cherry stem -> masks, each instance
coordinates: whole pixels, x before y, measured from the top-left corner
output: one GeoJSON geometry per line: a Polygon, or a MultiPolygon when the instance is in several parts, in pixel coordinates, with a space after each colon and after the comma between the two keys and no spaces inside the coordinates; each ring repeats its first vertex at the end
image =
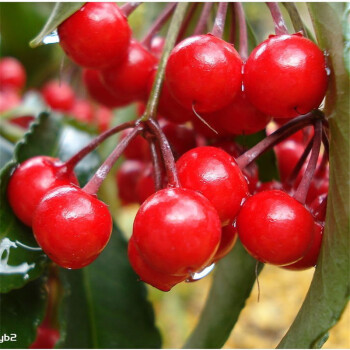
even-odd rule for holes
{"type": "Polygon", "coordinates": [[[176,43],[180,42],[183,38],[184,37],[187,30],[197,8],[199,4],[197,3],[193,3],[191,6],[189,11],[180,28],[178,36],[176,40],[176,43]]]}
{"type": "Polygon", "coordinates": [[[159,191],[162,187],[162,172],[160,160],[159,155],[157,151],[157,144],[155,139],[153,135],[149,135],[151,136],[146,136],[147,140],[148,140],[152,157],[153,170],[154,176],[155,187],[156,191],[159,191]]]}
{"type": "Polygon", "coordinates": [[[236,34],[236,15],[235,4],[233,3],[230,4],[231,10],[231,24],[229,38],[229,42],[233,44],[235,44],[236,34]]]}
{"type": "Polygon", "coordinates": [[[317,120],[324,120],[324,114],[318,110],[313,111],[308,113],[300,116],[293,119],[287,123],[270,135],[261,141],[256,145],[244,153],[236,159],[237,163],[242,170],[263,153],[271,148],[281,141],[290,136],[294,133],[308,125],[312,124],[317,120]]]}
{"type": "Polygon", "coordinates": [[[305,205],[307,195],[312,179],[314,175],[317,164],[321,144],[322,136],[322,121],[318,119],[315,123],[314,132],[314,139],[310,159],[308,163],[307,167],[300,183],[293,197],[301,203],[305,205]]]}
{"type": "Polygon", "coordinates": [[[137,125],[126,137],[122,139],[113,151],[107,158],[87,184],[83,187],[83,191],[92,195],[96,195],[102,183],[112,168],[114,164],[118,159],[135,136],[142,131],[143,127],[142,125],[137,125]]]}
{"type": "Polygon", "coordinates": [[[167,63],[168,58],[173,48],[186,12],[187,7],[189,3],[182,2],[177,4],[175,12],[173,16],[168,30],[162,55],[159,64],[156,75],[149,98],[147,104],[145,112],[141,119],[142,121],[146,121],[152,118],[156,117],[158,103],[160,95],[165,72],[165,68],[167,63]]]}
{"type": "Polygon", "coordinates": [[[307,39],[308,35],[304,25],[300,15],[296,7],[295,3],[291,2],[282,2],[283,5],[286,9],[288,13],[292,23],[295,31],[298,32],[302,32],[307,39]]]}
{"type": "Polygon", "coordinates": [[[72,171],[79,161],[81,160],[98,146],[105,140],[109,137],[125,129],[134,127],[136,123],[136,121],[130,121],[117,126],[108,130],[101,134],[90,142],[90,143],[69,159],[61,166],[68,172],[72,171]]]}
{"type": "Polygon", "coordinates": [[[219,38],[222,38],[224,30],[226,16],[228,3],[226,2],[220,2],[218,8],[217,15],[216,15],[214,24],[211,34],[219,38]]]}
{"type": "Polygon", "coordinates": [[[312,138],[309,142],[302,155],[295,166],[292,172],[289,176],[285,182],[285,187],[289,189],[291,189],[297,177],[310,152],[312,148],[314,138],[312,138]]]}
{"type": "Polygon", "coordinates": [[[325,170],[328,163],[329,157],[328,153],[325,150],[322,156],[321,162],[315,174],[315,177],[322,177],[323,174],[325,170]]]}
{"type": "Polygon", "coordinates": [[[206,31],[208,19],[210,15],[210,14],[213,4],[212,2],[205,2],[203,6],[202,11],[196,26],[194,30],[193,35],[198,35],[202,34],[206,31]]]}
{"type": "Polygon", "coordinates": [[[142,40],[141,42],[146,48],[150,48],[151,42],[153,38],[159,31],[167,21],[170,17],[172,13],[175,9],[177,3],[173,2],[174,3],[169,3],[163,10],[156,20],[154,22],[145,36],[142,40]]]}
{"type": "Polygon", "coordinates": [[[168,180],[168,187],[180,187],[175,161],[174,157],[172,152],[168,141],[166,137],[156,121],[151,119],[146,122],[151,131],[157,139],[159,143],[166,171],[168,180]]]}
{"type": "Polygon", "coordinates": [[[322,130],[322,140],[325,150],[325,154],[326,152],[328,156],[329,154],[329,140],[326,132],[325,131],[324,127],[322,130]]]}
{"type": "Polygon", "coordinates": [[[247,27],[246,23],[244,10],[243,6],[241,2],[236,2],[234,4],[238,18],[239,28],[239,53],[243,61],[246,61],[248,57],[248,46],[247,31],[247,27]]]}
{"type": "Polygon", "coordinates": [[[281,12],[277,2],[266,2],[267,5],[271,13],[274,22],[275,28],[275,34],[278,35],[288,34],[288,30],[286,26],[281,12]]]}
{"type": "Polygon", "coordinates": [[[121,11],[123,12],[126,17],[130,15],[142,2],[128,2],[120,7],[121,11]]]}

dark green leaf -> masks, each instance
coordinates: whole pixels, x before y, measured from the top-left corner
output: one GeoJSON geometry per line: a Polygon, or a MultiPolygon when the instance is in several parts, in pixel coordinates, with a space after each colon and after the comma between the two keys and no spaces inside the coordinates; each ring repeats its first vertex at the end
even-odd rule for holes
{"type": "Polygon", "coordinates": [[[64,286],[64,295],[60,306],[61,340],[57,347],[70,348],[159,348],[161,344],[160,335],[154,324],[154,315],[151,305],[146,299],[146,289],[142,282],[138,281],[128,262],[127,253],[127,246],[120,232],[114,229],[110,242],[99,258],[86,268],[72,271],[61,269],[60,275],[64,286]]]}
{"type": "MultiPolygon", "coordinates": [[[[67,159],[91,140],[91,136],[85,132],[73,128],[72,126],[66,125],[57,117],[50,116],[44,112],[31,127],[29,131],[24,137],[16,146],[14,152],[14,159],[3,168],[0,175],[0,194],[1,198],[0,219],[0,234],[1,242],[0,255],[1,259],[0,272],[0,292],[7,292],[13,289],[20,288],[30,281],[41,275],[45,267],[48,260],[45,254],[39,249],[34,237],[31,229],[23,224],[16,218],[11,209],[7,200],[6,191],[8,181],[11,173],[18,164],[31,157],[38,155],[47,155],[61,158],[63,160],[67,159]]],[[[85,183],[87,179],[91,176],[96,169],[99,163],[99,158],[96,151],[86,157],[75,169],[81,183],[85,183]]]]}
{"type": "Polygon", "coordinates": [[[45,288],[44,289],[45,278],[41,278],[29,283],[21,289],[12,291],[9,293],[0,295],[0,317],[1,321],[0,326],[0,338],[6,334],[16,341],[5,341],[0,343],[0,348],[28,348],[30,344],[32,344],[36,337],[36,329],[43,319],[45,314],[47,295],[45,288]]]}
{"type": "Polygon", "coordinates": [[[57,2],[51,14],[46,23],[39,34],[30,42],[30,47],[34,48],[42,44],[43,44],[43,40],[46,36],[50,34],[65,20],[78,10],[84,5],[84,2],[69,2],[65,3],[57,2]]]}
{"type": "MultiPolygon", "coordinates": [[[[257,261],[250,256],[245,250],[239,240],[230,254],[220,261],[215,272],[212,286],[207,300],[199,320],[198,324],[183,348],[221,348],[225,343],[229,336],[250,293],[256,279],[256,267],[257,261]]],[[[259,273],[263,265],[260,263],[259,273]]]]}
{"type": "Polygon", "coordinates": [[[293,324],[279,345],[280,348],[320,348],[326,340],[328,331],[339,319],[349,300],[350,286],[349,231],[349,146],[350,139],[349,130],[350,121],[349,112],[349,77],[346,71],[343,57],[344,49],[344,39],[339,15],[343,15],[341,9],[334,9],[329,3],[309,3],[308,5],[320,47],[329,53],[329,62],[332,73],[330,80],[330,91],[327,97],[326,109],[329,120],[331,136],[330,153],[330,180],[326,223],[321,252],[317,267],[308,294],[293,324]]]}

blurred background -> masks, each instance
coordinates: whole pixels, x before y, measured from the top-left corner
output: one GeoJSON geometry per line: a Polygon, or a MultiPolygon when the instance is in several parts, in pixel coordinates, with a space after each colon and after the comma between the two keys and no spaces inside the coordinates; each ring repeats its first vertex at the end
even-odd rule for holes
{"type": "MultiPolygon", "coordinates": [[[[267,265],[259,277],[260,287],[260,297],[258,302],[258,290],[256,284],[235,328],[224,348],[274,348],[288,329],[296,315],[304,299],[314,273],[313,269],[301,272],[289,271],[267,265]]],[[[71,84],[78,93],[85,94],[74,75],[79,73],[74,70],[58,44],[54,44],[41,46],[32,50],[28,43],[40,30],[50,14],[54,4],[42,2],[40,3],[0,3],[0,57],[13,56],[20,60],[26,68],[28,77],[26,89],[39,88],[49,79],[59,78],[63,71],[67,74],[71,84]]],[[[212,275],[197,282],[177,285],[171,292],[164,293],[148,286],[149,298],[154,305],[157,324],[162,333],[165,348],[180,348],[196,324],[210,287],[212,275]]],[[[275,31],[265,3],[244,3],[246,14],[259,43],[275,31]]],[[[121,207],[117,199],[116,189],[110,180],[102,190],[111,198],[114,217],[127,238],[131,235],[132,225],[138,206],[132,205],[121,207]]],[[[164,3],[146,3],[141,6],[128,18],[136,38],[141,38],[164,5],[164,3]]],[[[350,348],[350,309],[349,304],[340,321],[331,331],[324,348],[350,348]]],[[[135,106],[114,111],[113,124],[118,124],[125,120],[135,118],[135,106]]],[[[305,4],[296,3],[307,26],[312,28],[305,4]]],[[[291,22],[286,14],[287,24],[292,31],[291,22]]]]}

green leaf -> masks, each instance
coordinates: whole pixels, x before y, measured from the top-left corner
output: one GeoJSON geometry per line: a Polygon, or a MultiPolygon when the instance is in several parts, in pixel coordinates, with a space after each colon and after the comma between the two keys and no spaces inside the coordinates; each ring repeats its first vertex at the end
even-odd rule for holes
{"type": "Polygon", "coordinates": [[[40,278],[28,284],[20,290],[14,290],[9,293],[0,295],[0,317],[1,321],[0,328],[0,337],[4,335],[10,336],[13,340],[13,341],[8,340],[0,343],[0,348],[29,348],[29,345],[32,344],[36,337],[37,328],[44,318],[47,302],[47,294],[45,288],[45,278],[40,278]]]}
{"type": "MultiPolygon", "coordinates": [[[[229,336],[250,293],[256,279],[256,267],[257,261],[246,252],[241,243],[238,240],[232,252],[220,261],[215,272],[212,286],[207,300],[197,325],[195,329],[185,344],[184,348],[201,348],[205,349],[212,348],[221,348],[225,343],[229,336]]],[[[261,270],[263,265],[259,263],[258,274],[261,270]]]]}
{"type": "Polygon", "coordinates": [[[69,2],[65,3],[58,2],[55,6],[51,14],[46,23],[38,35],[30,42],[30,46],[33,48],[43,44],[43,40],[46,36],[50,34],[64,21],[83,6],[86,2],[69,2]]]}
{"type": "Polygon", "coordinates": [[[70,270],[61,269],[60,275],[64,288],[64,295],[60,307],[59,315],[61,326],[61,333],[62,337],[57,347],[61,348],[159,348],[161,344],[160,335],[154,324],[154,316],[151,304],[147,301],[146,289],[142,282],[138,281],[128,262],[127,253],[127,245],[120,232],[114,229],[108,245],[96,261],[87,267],[79,270],[70,270]]]}
{"type": "Polygon", "coordinates": [[[329,53],[329,64],[332,72],[326,108],[330,127],[330,179],[326,221],[322,247],[317,267],[309,290],[305,300],[295,320],[278,347],[283,348],[320,348],[326,340],[328,331],[339,319],[349,300],[350,286],[349,231],[349,157],[350,138],[349,131],[350,120],[349,113],[349,77],[346,70],[343,54],[344,50],[344,38],[340,18],[343,12],[327,3],[309,3],[308,5],[320,47],[329,53]]]}
{"type": "Polygon", "coordinates": [[[10,160],[12,159],[13,155],[14,146],[13,144],[2,137],[0,135],[0,169],[10,160]]]}
{"type": "MultiPolygon", "coordinates": [[[[91,135],[64,124],[64,119],[51,116],[44,112],[31,127],[24,137],[16,146],[14,152],[14,159],[7,164],[1,171],[0,176],[0,196],[1,200],[0,217],[0,255],[1,259],[0,264],[0,292],[8,292],[13,289],[21,288],[30,281],[40,276],[43,272],[48,261],[47,257],[38,246],[35,240],[31,229],[19,221],[14,214],[7,200],[6,190],[8,181],[12,172],[18,164],[31,157],[38,155],[46,155],[58,157],[63,160],[67,159],[91,140],[91,135]]],[[[80,162],[76,168],[76,172],[81,183],[85,183],[90,176],[95,172],[100,161],[95,151],[80,162]]]]}

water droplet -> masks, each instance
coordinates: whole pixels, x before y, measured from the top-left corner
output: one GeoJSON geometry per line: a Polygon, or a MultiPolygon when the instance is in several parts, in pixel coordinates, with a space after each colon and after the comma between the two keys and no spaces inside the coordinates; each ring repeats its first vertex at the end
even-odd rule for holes
{"type": "Polygon", "coordinates": [[[331,69],[328,67],[326,67],[326,70],[325,68],[327,76],[330,76],[331,74],[331,69]]]}
{"type": "Polygon", "coordinates": [[[45,36],[42,41],[44,45],[45,44],[48,44],[59,43],[59,37],[57,31],[58,30],[56,30],[51,33],[45,36]]]}
{"type": "Polygon", "coordinates": [[[186,281],[187,282],[194,282],[199,280],[205,277],[214,269],[215,265],[215,263],[212,263],[210,266],[206,267],[202,270],[198,272],[193,273],[186,281]]]}

